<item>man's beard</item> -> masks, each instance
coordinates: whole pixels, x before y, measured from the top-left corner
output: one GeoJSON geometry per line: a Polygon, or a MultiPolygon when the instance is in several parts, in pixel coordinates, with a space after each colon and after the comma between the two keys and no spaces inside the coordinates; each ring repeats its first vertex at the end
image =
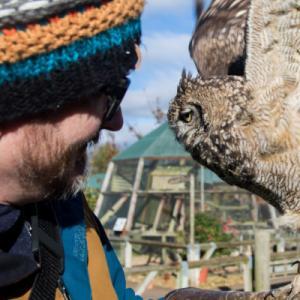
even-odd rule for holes
{"type": "MultiPolygon", "coordinates": [[[[33,125],[28,131],[26,135],[27,140],[22,150],[22,161],[17,170],[19,180],[23,190],[32,191],[33,198],[37,197],[41,200],[48,199],[65,199],[81,190],[84,186],[86,175],[87,153],[86,154],[87,143],[79,143],[66,147],[63,141],[55,130],[41,128],[33,125]]],[[[38,199],[27,199],[34,201],[38,199]]]]}

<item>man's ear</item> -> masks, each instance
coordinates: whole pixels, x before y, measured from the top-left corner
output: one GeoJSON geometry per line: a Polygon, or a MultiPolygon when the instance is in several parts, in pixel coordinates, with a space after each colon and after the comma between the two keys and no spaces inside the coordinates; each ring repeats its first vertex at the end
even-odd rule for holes
{"type": "Polygon", "coordinates": [[[138,60],[137,61],[135,67],[136,70],[140,68],[142,60],[142,55],[140,47],[136,44],[135,46],[135,50],[137,55],[138,60]]]}

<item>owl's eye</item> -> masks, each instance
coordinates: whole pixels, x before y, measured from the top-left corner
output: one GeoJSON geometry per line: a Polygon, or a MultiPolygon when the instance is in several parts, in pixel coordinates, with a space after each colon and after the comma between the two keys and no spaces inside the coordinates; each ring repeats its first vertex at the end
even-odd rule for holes
{"type": "Polygon", "coordinates": [[[190,123],[192,121],[194,113],[193,112],[191,109],[189,109],[182,111],[180,114],[180,120],[181,120],[186,123],[190,123]]]}

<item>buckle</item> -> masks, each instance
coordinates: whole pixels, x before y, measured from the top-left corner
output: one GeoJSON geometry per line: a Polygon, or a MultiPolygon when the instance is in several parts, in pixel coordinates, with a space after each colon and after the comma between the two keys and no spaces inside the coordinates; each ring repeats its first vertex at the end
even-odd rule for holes
{"type": "Polygon", "coordinates": [[[59,231],[54,215],[53,209],[48,206],[47,212],[47,216],[49,216],[49,212],[53,214],[53,220],[49,221],[50,220],[44,220],[44,222],[47,222],[47,227],[49,226],[52,231],[57,235],[57,239],[53,238],[49,233],[40,226],[40,220],[42,220],[43,216],[40,216],[38,206],[42,204],[35,204],[35,208],[31,217],[31,222],[32,244],[32,251],[35,257],[38,261],[40,267],[41,257],[41,252],[40,250],[42,245],[56,257],[59,261],[59,271],[62,275],[64,268],[64,252],[63,247],[61,243],[59,231]]]}

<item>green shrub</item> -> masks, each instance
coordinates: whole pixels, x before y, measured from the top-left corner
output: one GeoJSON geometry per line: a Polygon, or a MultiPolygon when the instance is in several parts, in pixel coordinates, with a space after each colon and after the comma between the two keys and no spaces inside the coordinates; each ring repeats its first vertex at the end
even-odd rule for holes
{"type": "Polygon", "coordinates": [[[84,191],[85,196],[88,203],[91,209],[94,210],[99,194],[99,190],[90,188],[86,188],[84,191]]]}
{"type": "Polygon", "coordinates": [[[219,219],[208,213],[198,213],[195,217],[195,241],[199,243],[216,242],[226,242],[231,240],[233,235],[226,233],[223,232],[222,224],[219,219]]]}

